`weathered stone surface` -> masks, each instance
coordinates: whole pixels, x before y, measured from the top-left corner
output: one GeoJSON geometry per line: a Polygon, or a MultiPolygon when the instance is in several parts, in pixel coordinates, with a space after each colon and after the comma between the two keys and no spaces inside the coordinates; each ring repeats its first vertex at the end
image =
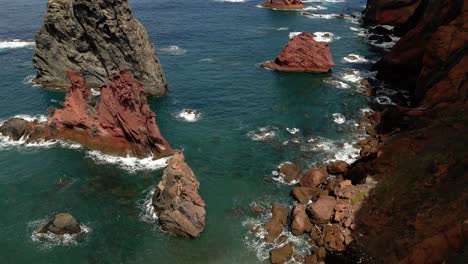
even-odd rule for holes
{"type": "Polygon", "coordinates": [[[270,252],[270,260],[272,264],[281,264],[285,263],[291,259],[293,255],[294,245],[294,243],[290,242],[284,246],[279,248],[273,249],[270,252]]]}
{"type": "Polygon", "coordinates": [[[43,26],[36,35],[36,52],[33,59],[33,64],[37,71],[37,75],[34,82],[47,87],[68,88],[68,79],[65,73],[66,69],[73,69],[83,73],[84,77],[92,87],[98,87],[105,83],[109,77],[121,67],[125,67],[139,80],[145,83],[145,92],[150,95],[159,96],[167,94],[167,83],[160,62],[156,56],[154,47],[150,41],[145,29],[141,23],[133,17],[127,0],[97,0],[93,1],[81,0],[49,0],[43,26]]]}
{"type": "Polygon", "coordinates": [[[300,186],[305,187],[313,188],[316,187],[322,183],[326,181],[326,176],[323,172],[322,170],[314,168],[306,172],[306,174],[300,179],[299,184],[300,186]]]}
{"type": "Polygon", "coordinates": [[[307,209],[309,213],[313,218],[313,220],[317,221],[319,223],[324,223],[328,222],[331,218],[333,214],[335,206],[336,206],[336,199],[330,196],[321,196],[317,201],[309,205],[308,205],[307,209]]]}
{"type": "Polygon", "coordinates": [[[38,230],[38,233],[45,233],[50,232],[58,235],[71,234],[77,234],[81,232],[81,229],[79,221],[78,221],[71,215],[67,213],[59,213],[45,225],[38,230]]]}
{"type": "Polygon", "coordinates": [[[317,188],[303,187],[294,187],[292,191],[293,196],[302,204],[306,204],[311,200],[316,200],[316,196],[317,198],[321,191],[322,190],[317,188]]]}
{"type": "Polygon", "coordinates": [[[331,175],[341,174],[345,174],[348,170],[349,166],[347,162],[343,161],[336,161],[329,164],[328,163],[327,169],[328,173],[333,174],[331,175]]]}
{"type": "Polygon", "coordinates": [[[286,46],[275,60],[262,63],[262,67],[269,68],[275,70],[289,72],[304,72],[321,73],[328,72],[334,65],[330,50],[327,42],[318,42],[314,40],[314,35],[308,32],[304,32],[292,38],[286,46]]]}
{"type": "Polygon", "coordinates": [[[291,231],[295,236],[298,236],[311,231],[312,225],[306,212],[306,206],[302,205],[296,205],[293,210],[292,214],[291,231]]]}
{"type": "Polygon", "coordinates": [[[158,217],[163,230],[182,237],[193,238],[197,237],[203,230],[205,226],[205,203],[198,193],[199,183],[195,175],[188,165],[184,162],[184,156],[181,152],[176,152],[169,162],[163,173],[162,180],[158,185],[153,196],[153,200],[152,204],[158,217]]]}
{"type": "Polygon", "coordinates": [[[290,183],[294,182],[300,179],[301,175],[301,171],[299,167],[297,165],[288,162],[281,165],[278,169],[278,177],[281,177],[285,182],[290,183]]]}
{"type": "Polygon", "coordinates": [[[285,226],[288,222],[288,209],[282,205],[274,204],[271,210],[272,214],[272,218],[265,224],[265,229],[267,232],[267,236],[266,234],[264,240],[271,243],[272,242],[281,234],[284,225],[285,226]]]}
{"type": "Polygon", "coordinates": [[[263,7],[269,8],[273,9],[278,10],[291,10],[300,9],[304,8],[304,5],[301,0],[268,0],[260,5],[263,7]]]}
{"type": "Polygon", "coordinates": [[[12,118],[4,122],[0,128],[0,133],[4,136],[10,137],[13,140],[18,140],[26,134],[31,128],[31,123],[23,119],[19,118],[12,118]]]}

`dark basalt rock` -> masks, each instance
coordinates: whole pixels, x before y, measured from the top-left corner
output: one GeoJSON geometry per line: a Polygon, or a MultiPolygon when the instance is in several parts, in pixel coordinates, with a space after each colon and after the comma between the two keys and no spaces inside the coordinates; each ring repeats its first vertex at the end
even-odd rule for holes
{"type": "Polygon", "coordinates": [[[33,58],[33,64],[37,71],[37,75],[34,82],[43,86],[68,89],[68,79],[65,73],[65,69],[73,69],[82,72],[91,87],[98,87],[106,83],[107,79],[122,66],[126,68],[139,80],[144,82],[146,94],[157,96],[167,95],[167,83],[160,63],[143,25],[133,17],[127,0],[49,0],[43,26],[36,35],[36,52],[33,58]]]}

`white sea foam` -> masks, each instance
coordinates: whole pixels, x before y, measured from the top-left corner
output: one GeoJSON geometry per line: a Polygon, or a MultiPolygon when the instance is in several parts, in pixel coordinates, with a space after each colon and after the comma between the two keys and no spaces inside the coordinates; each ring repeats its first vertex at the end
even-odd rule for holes
{"type": "Polygon", "coordinates": [[[296,128],[286,128],[286,129],[290,134],[294,135],[300,132],[300,130],[296,128]]]}
{"type": "Polygon", "coordinates": [[[370,41],[369,43],[374,46],[387,50],[391,49],[400,39],[400,38],[395,36],[391,36],[389,37],[393,40],[392,41],[379,43],[378,42],[377,40],[370,41]]]}
{"type": "Polygon", "coordinates": [[[184,109],[179,112],[176,115],[178,119],[188,122],[194,122],[198,121],[201,117],[202,115],[198,110],[190,109],[184,109]]]}
{"type": "Polygon", "coordinates": [[[330,42],[334,40],[335,39],[340,39],[340,37],[335,37],[333,33],[329,32],[314,32],[314,40],[320,42],[330,42]]]}
{"type": "Polygon", "coordinates": [[[118,166],[121,168],[130,172],[134,172],[142,170],[158,170],[167,167],[167,162],[170,157],[166,157],[154,160],[153,157],[149,157],[141,159],[134,157],[121,157],[108,155],[98,151],[88,151],[86,156],[93,159],[96,163],[101,164],[110,163],[118,166]]]}
{"type": "Polygon", "coordinates": [[[289,29],[288,27],[279,27],[277,28],[273,28],[274,30],[281,31],[285,31],[289,29]]]}
{"type": "Polygon", "coordinates": [[[304,32],[290,32],[289,35],[289,39],[291,39],[295,37],[296,36],[300,35],[300,34],[304,32]]]}
{"type": "Polygon", "coordinates": [[[343,114],[339,113],[335,113],[331,115],[333,116],[333,121],[338,124],[343,124],[346,120],[346,119],[343,114]]]}
{"type": "Polygon", "coordinates": [[[361,72],[356,70],[351,71],[347,72],[346,72],[341,75],[341,79],[342,79],[345,81],[353,83],[358,83],[364,78],[361,76],[361,72]]]}
{"type": "Polygon", "coordinates": [[[343,82],[336,80],[324,79],[323,81],[330,84],[339,89],[349,89],[350,87],[351,86],[343,82]]]}
{"type": "Polygon", "coordinates": [[[144,199],[137,202],[137,206],[141,211],[139,215],[141,221],[148,223],[155,223],[158,218],[156,213],[152,204],[152,198],[154,194],[156,188],[153,187],[145,191],[146,194],[144,199]]]}
{"type": "Polygon", "coordinates": [[[20,118],[30,122],[34,122],[43,123],[47,122],[47,117],[44,115],[40,115],[42,114],[32,116],[30,115],[21,114],[19,115],[14,116],[14,118],[20,118]]]}
{"type": "Polygon", "coordinates": [[[257,130],[253,131],[249,131],[247,134],[248,137],[254,141],[266,141],[270,140],[276,136],[276,132],[277,128],[275,127],[262,127],[257,130]]]}
{"type": "Polygon", "coordinates": [[[159,49],[160,53],[170,55],[183,55],[188,52],[186,51],[188,50],[178,47],[180,46],[173,45],[172,46],[161,48],[159,49]]]}
{"type": "Polygon", "coordinates": [[[206,58],[198,60],[201,62],[209,62],[210,63],[214,61],[213,59],[209,58],[206,58]]]}
{"type": "Polygon", "coordinates": [[[278,172],[281,167],[286,164],[292,164],[292,163],[288,161],[280,163],[277,167],[277,170],[273,171],[272,170],[273,180],[274,180],[283,184],[289,185],[293,185],[298,183],[298,180],[294,180],[290,182],[286,182],[284,179],[285,175],[281,173],[278,172]]]}
{"type": "Polygon", "coordinates": [[[32,84],[32,82],[35,77],[35,75],[30,75],[26,77],[25,77],[22,82],[24,84],[32,84]]]}
{"type": "Polygon", "coordinates": [[[12,40],[6,40],[0,41],[0,49],[7,49],[26,48],[31,48],[35,46],[35,42],[33,41],[29,41],[23,40],[16,39],[12,40]]]}
{"type": "Polygon", "coordinates": [[[361,63],[368,62],[368,60],[363,56],[355,54],[350,54],[342,59],[344,59],[344,61],[351,63],[361,63]]]}
{"type": "Polygon", "coordinates": [[[57,246],[75,246],[82,242],[86,242],[92,230],[89,226],[82,223],[80,224],[81,232],[78,234],[69,235],[71,234],[58,235],[50,232],[44,233],[38,233],[37,230],[38,229],[46,224],[51,219],[48,217],[41,219],[32,221],[28,223],[28,229],[31,230],[32,228],[31,240],[36,243],[38,243],[40,248],[44,250],[49,250],[57,246]]]}
{"type": "Polygon", "coordinates": [[[311,11],[325,10],[328,8],[323,6],[317,5],[315,6],[307,6],[301,10],[313,10],[311,11]]]}
{"type": "Polygon", "coordinates": [[[374,100],[375,100],[376,103],[383,105],[395,105],[395,104],[388,96],[384,96],[380,95],[382,96],[376,96],[374,100]]]}
{"type": "Polygon", "coordinates": [[[318,152],[322,154],[324,159],[319,163],[326,163],[332,161],[343,160],[349,163],[354,162],[359,155],[359,149],[355,148],[353,144],[345,142],[334,141],[330,139],[322,137],[313,137],[308,140],[307,143],[301,146],[301,151],[308,152],[318,152]]]}

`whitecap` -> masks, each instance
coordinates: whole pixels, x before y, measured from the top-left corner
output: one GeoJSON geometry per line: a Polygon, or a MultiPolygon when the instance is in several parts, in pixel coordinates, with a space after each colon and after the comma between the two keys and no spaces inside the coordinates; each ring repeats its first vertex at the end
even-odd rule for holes
{"type": "Polygon", "coordinates": [[[99,164],[112,164],[116,165],[121,168],[130,172],[136,172],[142,170],[157,170],[165,168],[170,157],[166,157],[154,160],[153,157],[149,157],[141,159],[134,157],[126,156],[128,157],[123,157],[108,155],[98,151],[87,151],[86,156],[92,159],[99,164]]]}
{"type": "Polygon", "coordinates": [[[157,214],[156,213],[152,204],[153,200],[152,200],[154,193],[156,189],[155,187],[151,187],[151,188],[145,191],[146,194],[144,199],[137,202],[137,206],[141,211],[139,215],[139,217],[142,222],[151,223],[155,223],[158,218],[157,214]]]}
{"type": "Polygon", "coordinates": [[[313,10],[311,11],[325,10],[328,8],[323,6],[318,5],[316,6],[307,6],[301,10],[313,10]]]}
{"type": "Polygon", "coordinates": [[[214,60],[210,58],[203,58],[205,59],[200,59],[199,62],[213,62],[214,60]]]}
{"type": "Polygon", "coordinates": [[[202,114],[198,110],[190,109],[184,109],[177,113],[177,118],[187,122],[196,122],[201,118],[202,114]]]}
{"type": "Polygon", "coordinates": [[[180,46],[173,45],[172,46],[161,48],[159,49],[160,53],[170,55],[184,55],[187,51],[188,50],[178,47],[180,46]]]}
{"type": "Polygon", "coordinates": [[[341,75],[341,79],[342,79],[345,81],[353,83],[359,83],[362,79],[360,71],[354,70],[352,71],[346,72],[341,75]]]}
{"type": "Polygon", "coordinates": [[[295,37],[296,36],[300,35],[300,34],[304,32],[290,32],[289,35],[289,39],[291,39],[295,37]]]}
{"type": "Polygon", "coordinates": [[[314,37],[314,40],[320,42],[330,42],[334,40],[335,39],[340,39],[340,37],[335,37],[333,33],[329,32],[315,32],[313,33],[314,37]]]}
{"type": "Polygon", "coordinates": [[[300,130],[296,128],[286,128],[286,129],[290,134],[294,135],[298,133],[299,131],[300,133],[300,130]]]}
{"type": "Polygon", "coordinates": [[[277,28],[273,28],[274,30],[281,31],[285,31],[289,29],[288,27],[279,27],[277,28]]]}
{"type": "Polygon", "coordinates": [[[346,119],[343,114],[339,113],[335,113],[331,115],[333,116],[333,121],[338,124],[343,124],[346,120],[346,119]]]}
{"type": "Polygon", "coordinates": [[[256,141],[265,141],[270,140],[276,136],[276,131],[275,133],[276,128],[274,127],[262,127],[255,131],[249,131],[247,134],[247,135],[251,140],[256,141]]]}
{"type": "Polygon", "coordinates": [[[323,81],[334,86],[335,88],[342,89],[349,89],[350,87],[351,86],[343,82],[337,80],[333,80],[325,79],[323,81]]]}
{"type": "Polygon", "coordinates": [[[361,63],[369,61],[363,56],[355,54],[350,54],[342,59],[344,59],[344,61],[351,63],[361,63]]]}
{"type": "Polygon", "coordinates": [[[14,116],[14,118],[20,118],[25,120],[29,122],[47,123],[47,116],[39,114],[40,115],[34,115],[34,116],[23,114],[18,115],[14,116]]]}
{"type": "Polygon", "coordinates": [[[31,48],[35,46],[35,42],[33,41],[29,41],[23,40],[16,39],[12,40],[8,40],[0,41],[0,49],[7,49],[26,48],[31,48]]]}
{"type": "Polygon", "coordinates": [[[272,170],[273,180],[274,180],[283,184],[289,185],[293,185],[298,183],[298,180],[294,180],[290,182],[286,182],[284,178],[285,176],[284,174],[280,173],[279,174],[279,170],[283,165],[288,164],[292,164],[292,162],[287,161],[281,163],[277,166],[277,170],[273,171],[272,170]]]}
{"type": "Polygon", "coordinates": [[[30,75],[26,77],[25,77],[22,82],[24,84],[32,84],[33,82],[34,77],[35,79],[35,75],[30,75]]]}

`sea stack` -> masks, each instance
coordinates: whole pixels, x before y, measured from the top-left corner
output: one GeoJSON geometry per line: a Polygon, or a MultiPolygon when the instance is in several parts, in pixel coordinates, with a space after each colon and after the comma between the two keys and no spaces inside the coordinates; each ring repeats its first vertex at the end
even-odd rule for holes
{"type": "Polygon", "coordinates": [[[184,155],[180,152],[176,152],[170,160],[166,168],[163,173],[162,179],[158,185],[152,199],[152,203],[161,225],[162,229],[166,231],[181,237],[192,238],[198,237],[205,227],[205,202],[198,193],[199,183],[194,173],[185,162],[184,155]]]}
{"type": "Polygon", "coordinates": [[[104,153],[119,156],[132,156],[142,158],[151,156],[155,159],[172,155],[173,151],[169,144],[161,134],[156,121],[156,116],[147,103],[142,82],[136,80],[124,69],[120,69],[120,71],[110,77],[110,83],[100,87],[101,92],[100,97],[93,96],[92,92],[85,79],[77,71],[69,70],[67,74],[71,82],[71,86],[63,104],[63,109],[50,108],[47,123],[31,122],[17,118],[10,119],[0,126],[0,133],[16,140],[22,139],[29,143],[40,140],[61,140],[79,143],[87,148],[100,151],[104,153]]]}
{"type": "Polygon", "coordinates": [[[271,9],[280,10],[292,10],[303,9],[304,5],[301,0],[269,0],[261,4],[262,7],[271,8],[271,9]]]}
{"type": "Polygon", "coordinates": [[[48,87],[68,89],[68,79],[65,73],[65,69],[73,69],[82,73],[91,88],[95,88],[104,84],[111,75],[121,67],[125,67],[137,79],[144,83],[146,95],[160,96],[167,95],[168,87],[161,64],[156,56],[155,50],[143,25],[133,17],[127,0],[48,0],[47,9],[43,26],[36,35],[36,52],[33,58],[33,64],[37,71],[37,75],[33,82],[48,87]]]}
{"type": "Polygon", "coordinates": [[[292,72],[300,72],[323,73],[328,72],[334,65],[331,53],[327,42],[319,42],[314,39],[314,35],[308,32],[304,32],[294,37],[293,37],[279,55],[274,61],[269,61],[261,64],[261,66],[267,68],[279,71],[292,72]]]}

